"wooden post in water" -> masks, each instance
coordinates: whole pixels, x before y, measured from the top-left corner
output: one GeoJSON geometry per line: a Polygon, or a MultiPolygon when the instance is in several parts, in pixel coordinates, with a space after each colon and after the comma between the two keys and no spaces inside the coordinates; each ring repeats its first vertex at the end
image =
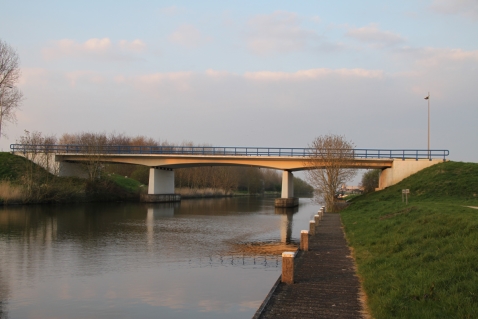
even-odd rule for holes
{"type": "Polygon", "coordinates": [[[295,253],[293,252],[283,252],[282,255],[282,269],[281,282],[288,284],[293,284],[294,282],[294,261],[295,253]]]}
{"type": "Polygon", "coordinates": [[[309,224],[309,234],[311,235],[315,235],[315,227],[316,225],[315,221],[311,220],[309,224]]]}
{"type": "Polygon", "coordinates": [[[309,232],[306,230],[301,230],[300,245],[300,250],[303,251],[308,251],[308,250],[309,242],[308,244],[309,239],[308,236],[309,232]]]}

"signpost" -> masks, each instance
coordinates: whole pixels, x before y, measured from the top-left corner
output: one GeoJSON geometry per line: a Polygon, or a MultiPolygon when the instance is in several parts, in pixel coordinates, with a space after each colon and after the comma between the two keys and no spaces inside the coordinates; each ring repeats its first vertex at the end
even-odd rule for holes
{"type": "Polygon", "coordinates": [[[402,189],[402,203],[404,200],[405,197],[406,206],[408,203],[408,194],[410,193],[409,189],[402,189]]]}

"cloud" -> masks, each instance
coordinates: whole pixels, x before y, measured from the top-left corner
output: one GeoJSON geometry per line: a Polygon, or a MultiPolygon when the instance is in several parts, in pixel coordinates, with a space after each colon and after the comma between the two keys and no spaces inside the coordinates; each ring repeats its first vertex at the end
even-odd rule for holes
{"type": "Polygon", "coordinates": [[[169,41],[176,44],[183,46],[187,48],[195,48],[203,45],[207,43],[212,41],[212,38],[203,35],[200,30],[193,26],[194,25],[186,24],[181,26],[168,37],[169,41]]]}
{"type": "Polygon", "coordinates": [[[294,81],[301,80],[306,81],[320,78],[324,78],[332,76],[362,78],[376,78],[380,79],[384,76],[384,72],[380,70],[352,69],[334,69],[320,68],[316,69],[301,70],[294,72],[273,72],[269,71],[253,72],[246,72],[244,75],[245,78],[250,80],[271,81],[288,81],[292,80],[294,81]]]}
{"type": "Polygon", "coordinates": [[[181,7],[179,7],[172,5],[174,6],[164,7],[159,10],[159,11],[161,14],[170,16],[174,16],[180,14],[185,11],[185,8],[181,7]]]}
{"type": "Polygon", "coordinates": [[[136,39],[131,42],[129,42],[125,40],[121,40],[119,43],[120,48],[124,49],[123,50],[135,52],[143,52],[146,46],[144,42],[138,39],[136,39]]]}
{"type": "Polygon", "coordinates": [[[431,48],[433,47],[419,48],[406,47],[397,51],[398,55],[407,59],[411,59],[413,63],[418,66],[427,68],[434,67],[451,68],[461,64],[470,67],[478,62],[478,50],[468,51],[458,48],[454,49],[444,48],[431,48]]]}
{"type": "Polygon", "coordinates": [[[34,83],[39,84],[44,83],[45,85],[45,79],[47,76],[47,69],[41,68],[22,68],[21,71],[21,76],[19,80],[19,85],[23,85],[31,83],[34,83]]]}
{"type": "Polygon", "coordinates": [[[101,83],[105,81],[105,77],[98,73],[94,71],[86,70],[79,70],[81,71],[77,71],[67,72],[65,75],[69,82],[71,87],[75,87],[79,79],[80,80],[85,80],[91,83],[101,83]]]}
{"type": "Polygon", "coordinates": [[[49,47],[44,48],[42,51],[44,58],[48,60],[57,59],[67,57],[105,57],[109,58],[114,57],[116,58],[123,57],[119,51],[138,53],[143,51],[146,46],[141,40],[137,39],[130,42],[126,40],[122,40],[116,45],[108,38],[93,38],[81,43],[80,43],[70,39],[64,39],[52,42],[49,47]]]}
{"type": "Polygon", "coordinates": [[[248,25],[249,29],[247,41],[247,47],[254,53],[260,55],[266,55],[274,53],[280,53],[298,51],[304,50],[311,42],[317,42],[320,38],[316,31],[304,29],[300,24],[301,20],[296,13],[277,11],[269,15],[259,15],[254,17],[249,20],[248,25]]]}
{"type": "Polygon", "coordinates": [[[353,38],[359,41],[364,43],[368,43],[375,47],[379,47],[392,46],[403,43],[407,40],[399,34],[388,31],[381,31],[376,24],[369,24],[371,25],[359,28],[351,28],[346,32],[346,36],[353,38]]]}
{"type": "Polygon", "coordinates": [[[157,73],[149,74],[138,76],[133,78],[133,82],[137,88],[146,91],[153,92],[153,95],[162,95],[166,91],[171,90],[177,92],[184,92],[189,90],[192,77],[194,76],[193,72],[173,72],[161,73],[157,73]]]}
{"type": "Polygon", "coordinates": [[[435,12],[443,14],[456,14],[464,16],[472,19],[473,20],[478,20],[478,2],[475,0],[434,0],[432,4],[430,5],[430,9],[435,12]]]}

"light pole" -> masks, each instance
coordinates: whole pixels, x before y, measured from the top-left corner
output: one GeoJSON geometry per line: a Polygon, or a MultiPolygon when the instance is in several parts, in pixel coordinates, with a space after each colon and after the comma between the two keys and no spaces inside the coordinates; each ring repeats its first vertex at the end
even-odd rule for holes
{"type": "Polygon", "coordinates": [[[428,156],[429,160],[431,160],[430,145],[430,93],[429,91],[427,97],[423,98],[426,100],[428,100],[428,156]]]}

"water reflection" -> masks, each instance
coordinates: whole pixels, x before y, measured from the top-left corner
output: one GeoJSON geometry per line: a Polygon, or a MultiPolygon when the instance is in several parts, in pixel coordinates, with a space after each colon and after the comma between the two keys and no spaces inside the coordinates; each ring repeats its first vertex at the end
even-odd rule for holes
{"type": "Polygon", "coordinates": [[[280,272],[280,256],[264,254],[243,254],[235,248],[238,243],[283,242],[288,243],[297,240],[300,234],[297,226],[310,213],[301,210],[275,210],[273,199],[245,198],[228,198],[226,199],[188,200],[173,204],[151,204],[121,203],[51,206],[24,206],[0,208],[0,318],[21,318],[31,318],[33,313],[40,317],[78,318],[83,317],[101,317],[129,318],[141,313],[143,318],[155,318],[159,312],[165,318],[204,318],[251,317],[280,272]]]}
{"type": "Polygon", "coordinates": [[[293,215],[299,211],[299,207],[287,208],[282,208],[284,207],[278,208],[279,207],[275,208],[275,214],[280,214],[281,216],[281,233],[280,237],[282,243],[289,244],[291,243],[292,230],[293,226],[293,215]]]}

